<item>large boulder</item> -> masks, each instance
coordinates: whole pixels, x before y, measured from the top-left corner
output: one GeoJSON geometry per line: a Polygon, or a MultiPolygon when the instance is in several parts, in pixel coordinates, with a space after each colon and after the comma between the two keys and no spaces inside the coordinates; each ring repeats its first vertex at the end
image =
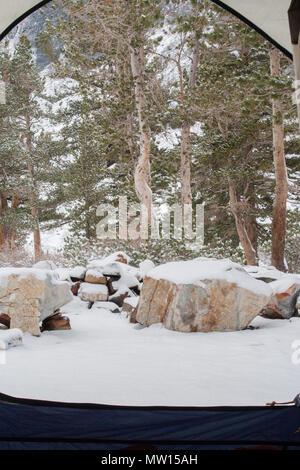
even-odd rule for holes
{"type": "Polygon", "coordinates": [[[263,282],[251,278],[241,266],[228,260],[219,260],[200,258],[190,261],[174,262],[159,266],[150,271],[145,278],[135,320],[145,326],[161,322],[167,329],[185,332],[191,332],[232,331],[245,329],[269,301],[272,291],[270,287],[263,282]]]}
{"type": "Polygon", "coordinates": [[[72,300],[72,296],[68,282],[58,281],[53,271],[40,269],[26,268],[0,268],[0,314],[7,314],[10,318],[10,328],[19,328],[24,332],[28,332],[34,335],[38,336],[40,333],[39,323],[48,317],[54,314],[55,311],[72,300]]]}

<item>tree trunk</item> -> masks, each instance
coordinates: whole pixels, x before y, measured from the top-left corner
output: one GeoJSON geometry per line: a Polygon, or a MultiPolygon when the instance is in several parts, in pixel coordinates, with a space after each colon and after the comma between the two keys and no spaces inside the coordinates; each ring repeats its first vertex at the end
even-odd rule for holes
{"type": "Polygon", "coordinates": [[[249,206],[249,214],[246,218],[246,229],[252,246],[255,251],[256,257],[258,260],[258,234],[256,217],[255,212],[255,205],[256,207],[255,198],[255,189],[253,183],[249,183],[248,187],[247,198],[249,206]]]}
{"type": "MultiPolygon", "coordinates": [[[[34,245],[34,258],[36,263],[40,259],[42,254],[39,221],[39,213],[37,205],[37,199],[35,193],[35,181],[34,168],[32,164],[28,158],[27,166],[32,184],[32,190],[29,195],[29,199],[31,214],[34,220],[35,227],[33,231],[34,245]]],[[[26,127],[27,133],[26,142],[27,148],[29,155],[32,151],[32,144],[30,131],[31,130],[30,118],[27,113],[26,118],[26,127]]]]}
{"type": "MultiPolygon", "coordinates": [[[[16,235],[17,235],[15,227],[12,227],[9,231],[8,240],[9,248],[12,254],[13,253],[15,252],[16,244],[16,235]]],[[[11,209],[16,209],[18,206],[20,202],[19,199],[19,197],[14,195],[12,198],[11,209]]]]}
{"type": "MultiPolygon", "coordinates": [[[[191,124],[187,121],[185,121],[182,126],[181,135],[181,202],[183,214],[184,217],[184,204],[192,204],[191,178],[190,163],[190,132],[191,124]]],[[[195,87],[196,81],[197,70],[199,63],[200,56],[199,51],[199,41],[196,35],[195,39],[192,62],[189,80],[189,89],[193,89],[195,87]]],[[[184,101],[184,93],[181,89],[182,99],[184,101]]]]}
{"type": "Polygon", "coordinates": [[[184,204],[192,204],[191,180],[190,159],[190,124],[186,123],[182,125],[181,136],[181,202],[182,210],[184,210],[184,204]]]}
{"type": "Polygon", "coordinates": [[[133,114],[134,113],[131,112],[127,113],[126,126],[126,139],[130,156],[132,164],[135,165],[136,156],[135,153],[134,133],[133,114]]]}
{"type": "Polygon", "coordinates": [[[146,98],[144,88],[145,62],[144,51],[143,46],[138,47],[137,49],[131,48],[131,68],[135,86],[135,97],[138,114],[140,139],[140,153],[135,172],[135,187],[136,193],[141,204],[147,210],[147,214],[142,212],[142,219],[143,227],[146,227],[151,220],[152,210],[152,195],[151,186],[150,163],[151,137],[151,132],[147,117],[146,98]]]}
{"type": "Polygon", "coordinates": [[[8,206],[7,201],[7,199],[5,193],[1,191],[0,194],[0,251],[4,249],[6,247],[7,239],[7,234],[5,224],[1,222],[1,219],[6,211],[8,206]]]}
{"type": "MultiPolygon", "coordinates": [[[[286,268],[284,256],[285,248],[286,228],[288,185],[287,169],[286,167],[284,147],[284,128],[282,112],[282,105],[279,99],[272,99],[273,111],[273,155],[275,174],[275,180],[276,184],[273,210],[272,231],[272,265],[282,271],[286,271],[286,268]]],[[[280,54],[278,49],[273,49],[270,53],[271,74],[274,76],[280,75],[280,54]]]]}
{"type": "Polygon", "coordinates": [[[230,207],[235,219],[235,223],[240,242],[244,251],[246,259],[248,265],[258,265],[258,261],[257,259],[255,250],[251,243],[245,224],[243,212],[243,208],[241,202],[237,199],[236,188],[232,181],[229,179],[229,187],[230,207]]]}
{"type": "Polygon", "coordinates": [[[32,206],[31,213],[35,221],[35,228],[33,232],[34,240],[34,257],[36,263],[39,259],[40,259],[42,254],[41,245],[41,241],[39,223],[38,208],[34,206],[32,206]]]}

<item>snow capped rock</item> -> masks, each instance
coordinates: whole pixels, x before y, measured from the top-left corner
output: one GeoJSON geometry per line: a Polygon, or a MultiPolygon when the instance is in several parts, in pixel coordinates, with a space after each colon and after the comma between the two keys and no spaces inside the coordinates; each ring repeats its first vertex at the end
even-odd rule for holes
{"type": "Polygon", "coordinates": [[[115,262],[111,262],[106,264],[102,262],[104,261],[103,260],[94,260],[88,264],[87,269],[89,271],[91,270],[100,272],[104,275],[107,276],[119,276],[120,274],[121,267],[121,263],[115,262]]]}
{"type": "Polygon", "coordinates": [[[40,269],[26,268],[0,268],[0,313],[4,313],[8,315],[11,320],[10,324],[11,328],[19,328],[25,332],[27,331],[36,336],[40,334],[39,322],[50,316],[58,309],[72,300],[72,296],[68,282],[58,281],[54,271],[40,269]]]}
{"type": "Polygon", "coordinates": [[[79,297],[84,301],[90,302],[107,301],[108,297],[108,289],[106,285],[100,284],[93,284],[85,282],[83,282],[80,286],[78,293],[79,297]]]}
{"type": "MultiPolygon", "coordinates": [[[[103,269],[105,266],[106,270],[111,266],[112,266],[116,269],[116,273],[117,275],[118,264],[115,263],[118,263],[127,264],[131,261],[129,256],[125,253],[121,251],[120,252],[116,252],[104,258],[98,259],[93,259],[89,261],[87,268],[90,269],[98,269],[103,271],[103,274],[106,274],[103,269]]],[[[113,274],[111,273],[106,273],[109,274],[113,274]]]]}
{"type": "Polygon", "coordinates": [[[289,319],[297,313],[297,299],[300,294],[300,276],[296,275],[283,274],[282,278],[276,281],[269,283],[269,285],[272,289],[273,293],[271,300],[263,311],[262,314],[264,317],[274,319],[289,319]]]}
{"type": "Polygon", "coordinates": [[[144,281],[138,306],[136,320],[144,326],[162,322],[167,329],[184,332],[190,332],[233,331],[245,329],[267,304],[272,294],[271,288],[266,284],[250,277],[242,267],[228,260],[214,260],[201,258],[190,261],[174,262],[159,266],[150,271],[144,281]]]}
{"type": "Polygon", "coordinates": [[[120,271],[120,279],[116,281],[113,282],[112,285],[115,291],[118,291],[124,288],[137,288],[141,285],[140,284],[136,277],[129,272],[128,270],[121,268],[120,271]]]}
{"type": "Polygon", "coordinates": [[[16,328],[12,329],[6,330],[0,332],[0,350],[5,350],[9,348],[10,347],[16,346],[21,344],[23,340],[23,333],[20,329],[16,328]]]}
{"type": "Polygon", "coordinates": [[[85,282],[96,284],[106,284],[107,281],[105,276],[103,276],[102,272],[98,270],[92,269],[88,269],[85,276],[85,282]]]}
{"type": "Polygon", "coordinates": [[[262,295],[269,296],[272,294],[272,290],[267,284],[252,278],[245,270],[242,266],[227,259],[220,260],[207,258],[197,258],[190,261],[184,261],[172,262],[158,266],[152,270],[148,272],[148,276],[157,280],[162,279],[167,280],[176,284],[188,284],[204,286],[203,280],[223,280],[229,283],[235,283],[240,287],[262,295]]]}
{"type": "Polygon", "coordinates": [[[79,280],[83,280],[85,276],[86,272],[86,268],[83,266],[77,266],[73,268],[72,268],[69,273],[70,277],[73,279],[79,280]]]}
{"type": "Polygon", "coordinates": [[[128,314],[131,323],[133,322],[132,319],[133,314],[134,314],[134,318],[136,321],[136,314],[137,308],[139,301],[139,297],[129,297],[125,299],[123,305],[122,310],[128,314]]]}

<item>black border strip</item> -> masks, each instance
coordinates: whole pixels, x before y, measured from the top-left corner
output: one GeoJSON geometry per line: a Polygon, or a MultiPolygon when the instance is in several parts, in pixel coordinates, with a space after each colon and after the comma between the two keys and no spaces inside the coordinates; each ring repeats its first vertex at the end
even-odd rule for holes
{"type": "MultiPolygon", "coordinates": [[[[245,17],[229,6],[224,3],[223,1],[219,0],[211,0],[211,1],[224,9],[235,16],[253,29],[257,31],[259,34],[276,47],[285,55],[293,61],[293,57],[291,53],[272,38],[265,32],[245,17]]],[[[0,34],[0,41],[16,26],[28,16],[36,11],[51,1],[52,0],[43,0],[19,17],[9,26],[5,29],[3,33],[0,34]]]]}
{"type": "MultiPolygon", "coordinates": [[[[73,408],[76,409],[91,409],[114,410],[141,410],[150,411],[154,410],[169,411],[233,411],[245,411],[249,410],[263,411],[261,410],[272,412],[274,408],[266,406],[191,406],[152,406],[140,405],[142,406],[134,405],[114,405],[90,403],[80,403],[48,401],[44,400],[13,397],[2,393],[0,393],[0,403],[14,405],[36,406],[47,407],[73,408]]],[[[276,409],[287,409],[287,406],[276,406],[276,409]]],[[[288,407],[296,408],[295,404],[288,407]]]]}

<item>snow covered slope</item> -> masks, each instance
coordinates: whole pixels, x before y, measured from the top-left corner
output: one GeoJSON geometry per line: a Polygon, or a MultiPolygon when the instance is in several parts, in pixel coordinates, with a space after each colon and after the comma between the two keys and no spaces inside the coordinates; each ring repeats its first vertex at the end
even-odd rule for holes
{"type": "Polygon", "coordinates": [[[130,323],[124,316],[99,309],[88,310],[78,298],[61,310],[71,318],[72,331],[44,332],[39,339],[25,335],[23,346],[7,351],[7,364],[0,367],[0,390],[4,393],[22,397],[74,402],[91,402],[130,405],[262,405],[271,400],[285,401],[293,398],[299,391],[300,363],[291,361],[297,350],[292,348],[297,339],[300,347],[300,318],[294,318],[290,321],[280,320],[268,320],[257,317],[252,324],[256,329],[230,333],[178,333],[167,330],[158,325],[143,329],[130,323]]]}

